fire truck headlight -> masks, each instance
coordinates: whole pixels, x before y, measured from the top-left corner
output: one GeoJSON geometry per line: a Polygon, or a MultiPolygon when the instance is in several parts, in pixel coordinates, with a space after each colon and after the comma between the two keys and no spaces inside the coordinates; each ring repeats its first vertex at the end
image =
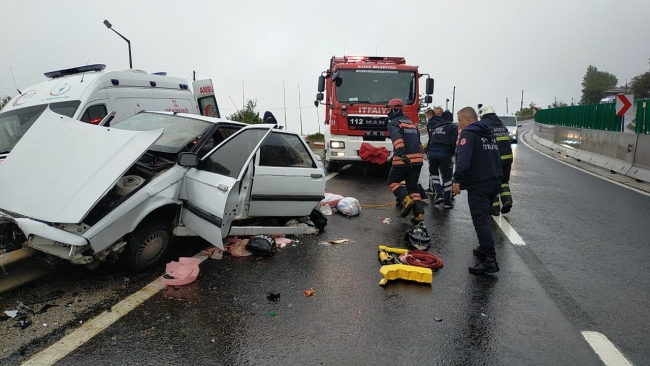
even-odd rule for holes
{"type": "Polygon", "coordinates": [[[339,157],[343,157],[345,156],[345,152],[336,152],[332,151],[331,154],[332,156],[339,157]]]}
{"type": "Polygon", "coordinates": [[[330,147],[333,149],[344,149],[345,147],[345,143],[341,141],[331,141],[330,143],[330,147]]]}

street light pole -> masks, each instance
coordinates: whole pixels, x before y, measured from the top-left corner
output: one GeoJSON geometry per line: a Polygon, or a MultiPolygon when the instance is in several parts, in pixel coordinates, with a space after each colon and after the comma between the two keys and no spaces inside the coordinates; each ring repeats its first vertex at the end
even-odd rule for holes
{"type": "Polygon", "coordinates": [[[128,39],[115,30],[113,29],[111,24],[108,20],[104,20],[104,25],[109,29],[113,31],[119,36],[126,41],[128,45],[129,57],[129,65],[130,69],[133,69],[132,62],[131,44],[129,39],[128,39]]]}

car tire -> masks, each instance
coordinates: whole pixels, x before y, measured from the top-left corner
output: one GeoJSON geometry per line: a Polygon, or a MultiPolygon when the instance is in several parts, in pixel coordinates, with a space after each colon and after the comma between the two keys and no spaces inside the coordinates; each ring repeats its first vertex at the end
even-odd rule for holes
{"type": "Polygon", "coordinates": [[[132,233],[127,236],[127,245],[120,256],[120,262],[132,272],[141,272],[158,264],[170,250],[173,240],[172,229],[167,225],[159,222],[149,221],[145,221],[138,226],[132,233]]]}

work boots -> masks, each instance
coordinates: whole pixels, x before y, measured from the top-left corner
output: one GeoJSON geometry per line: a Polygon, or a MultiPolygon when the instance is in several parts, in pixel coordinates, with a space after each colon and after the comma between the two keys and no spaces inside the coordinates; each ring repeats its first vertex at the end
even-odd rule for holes
{"type": "Polygon", "coordinates": [[[411,218],[411,222],[415,224],[418,224],[424,220],[424,213],[417,213],[419,214],[414,214],[414,217],[411,218]]]}
{"type": "Polygon", "coordinates": [[[449,191],[445,191],[444,194],[444,204],[443,208],[446,209],[453,209],[454,207],[454,206],[451,199],[451,192],[449,191]]]}
{"type": "Polygon", "coordinates": [[[481,258],[475,266],[469,267],[469,272],[473,274],[480,274],[495,273],[499,271],[499,267],[496,261],[496,258],[481,258]]]}
{"type": "Polygon", "coordinates": [[[400,217],[404,218],[408,216],[412,209],[415,203],[409,196],[405,196],[402,200],[402,209],[400,215],[400,217]]]}

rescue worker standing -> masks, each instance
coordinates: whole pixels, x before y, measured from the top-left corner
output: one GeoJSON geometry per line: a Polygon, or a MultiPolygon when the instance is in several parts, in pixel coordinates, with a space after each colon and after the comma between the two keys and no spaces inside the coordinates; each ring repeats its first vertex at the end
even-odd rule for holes
{"type": "Polygon", "coordinates": [[[430,184],[435,190],[434,204],[444,203],[444,209],[451,209],[454,207],[451,199],[453,166],[452,157],[455,153],[458,134],[458,129],[453,123],[442,118],[443,110],[439,106],[435,110],[435,115],[429,122],[427,126],[429,140],[427,144],[427,155],[429,163],[430,184]]]}
{"type": "Polygon", "coordinates": [[[388,111],[388,129],[394,148],[394,154],[387,182],[397,201],[402,203],[401,217],[407,217],[412,210],[414,215],[411,222],[418,223],[424,221],[424,209],[418,186],[418,182],[423,162],[423,152],[418,128],[402,111],[404,104],[401,99],[396,98],[389,101],[386,107],[388,111]],[[405,187],[399,182],[405,180],[405,187]]]}
{"type": "Polygon", "coordinates": [[[472,220],[480,246],[474,249],[472,253],[480,259],[475,266],[469,268],[470,273],[481,274],[498,272],[499,268],[496,260],[495,245],[490,220],[490,208],[494,198],[499,195],[502,172],[500,157],[496,139],[490,127],[479,121],[475,110],[471,107],[465,107],[459,111],[457,115],[461,131],[458,147],[454,177],[453,190],[456,195],[460,195],[460,190],[467,190],[469,207],[472,220]]]}
{"type": "Polygon", "coordinates": [[[493,203],[490,211],[493,216],[509,213],[513,205],[513,200],[509,185],[509,180],[513,158],[513,154],[508,130],[497,116],[493,108],[487,105],[482,105],[479,110],[479,115],[482,122],[491,128],[496,138],[500,153],[503,173],[500,191],[500,195],[496,197],[493,203]],[[499,203],[499,196],[501,201],[499,203]]]}

